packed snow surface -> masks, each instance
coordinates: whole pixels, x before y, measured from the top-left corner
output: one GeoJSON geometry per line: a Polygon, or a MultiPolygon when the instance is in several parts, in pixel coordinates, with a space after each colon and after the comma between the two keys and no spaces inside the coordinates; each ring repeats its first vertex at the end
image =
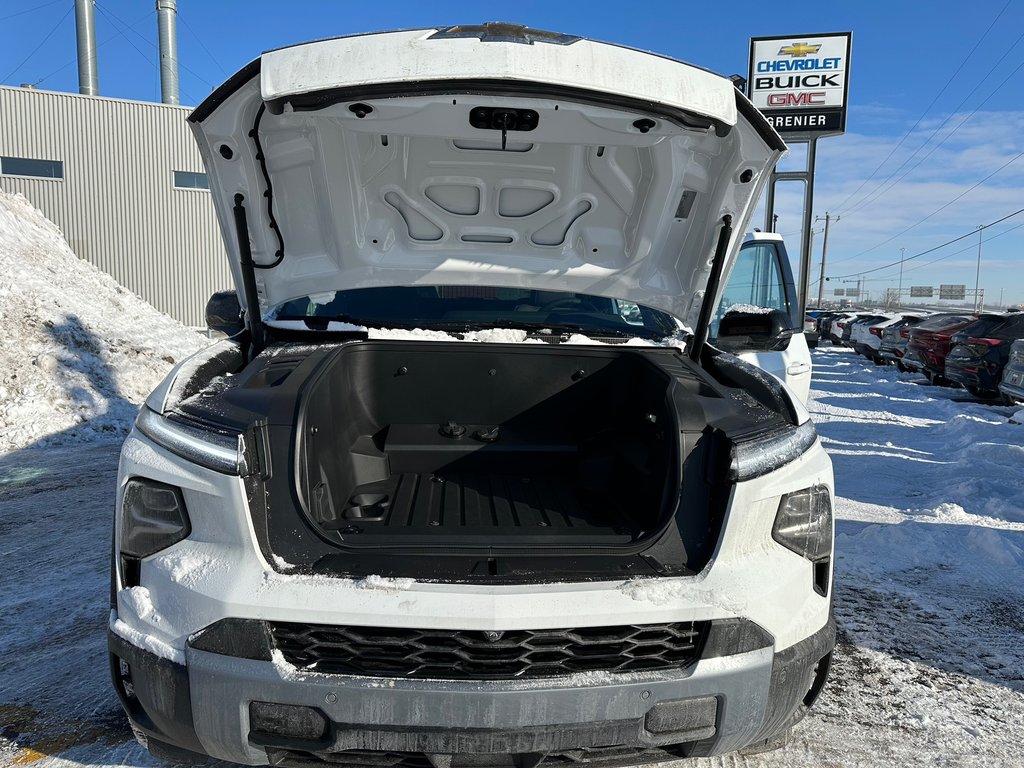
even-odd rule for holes
{"type": "Polygon", "coordinates": [[[174,364],[207,344],[208,340],[161,313],[72,252],[58,228],[22,196],[0,191],[0,328],[4,334],[0,350],[0,453],[41,441],[51,445],[96,438],[117,439],[125,435],[139,405],[174,364]]]}
{"type": "MultiPolygon", "coordinates": [[[[962,391],[929,387],[922,377],[876,367],[849,352],[826,347],[815,352],[810,410],[835,465],[837,517],[836,616],[840,635],[830,680],[819,702],[783,748],[771,753],[692,760],[679,768],[827,766],[1023,766],[1024,727],[1024,418],[1019,410],[976,402],[962,391]]],[[[104,653],[107,627],[143,646],[153,638],[136,637],[108,611],[107,589],[111,508],[119,448],[87,423],[64,436],[63,445],[0,451],[0,716],[0,767],[33,765],[42,768],[162,765],[135,743],[112,690],[104,653]]],[[[181,584],[215,563],[169,553],[156,559],[159,567],[181,584]]],[[[681,586],[632,581],[620,587],[639,600],[657,601],[688,597],[681,586]]],[[[151,621],[159,616],[159,601],[140,587],[121,596],[151,621]]],[[[402,581],[368,577],[361,587],[388,590],[408,588],[402,581]]],[[[571,677],[564,684],[593,685],[604,681],[600,674],[571,677]]],[[[181,662],[180,650],[153,645],[152,652],[181,662]]],[[[299,673],[278,654],[273,662],[285,676],[299,673]]],[[[274,574],[275,579],[300,581],[310,576],[274,574]]],[[[393,681],[380,678],[366,684],[387,689],[393,681]]],[[[116,418],[103,410],[94,419],[116,418]]]]}

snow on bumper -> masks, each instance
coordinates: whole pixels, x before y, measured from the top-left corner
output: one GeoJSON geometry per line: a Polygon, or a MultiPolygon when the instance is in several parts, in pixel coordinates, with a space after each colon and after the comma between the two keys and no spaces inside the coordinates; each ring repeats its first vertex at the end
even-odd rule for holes
{"type": "Polygon", "coordinates": [[[262,555],[249,516],[243,479],[199,468],[161,449],[134,431],[122,449],[119,488],[133,475],[181,486],[192,524],[191,537],[142,562],[140,586],[118,590],[116,612],[111,615],[111,631],[139,647],[162,650],[159,655],[180,662],[189,636],[223,618],[271,619],[285,622],[479,630],[535,629],[692,621],[739,617],[753,621],[774,635],[776,653],[813,634],[828,622],[830,599],[813,591],[813,564],[773,541],[771,531],[781,495],[817,484],[833,487],[831,465],[818,441],[801,457],[769,475],[735,485],[719,545],[709,565],[698,576],[624,581],[514,585],[445,584],[371,578],[358,580],[280,573],[262,555]]]}

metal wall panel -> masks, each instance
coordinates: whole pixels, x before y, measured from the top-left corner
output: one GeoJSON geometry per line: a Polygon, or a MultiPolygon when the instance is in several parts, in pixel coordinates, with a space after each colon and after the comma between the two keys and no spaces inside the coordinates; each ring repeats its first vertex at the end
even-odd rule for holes
{"type": "Polygon", "coordinates": [[[204,190],[174,188],[173,171],[205,172],[202,161],[186,121],[190,109],[167,105],[0,86],[0,155],[63,161],[64,180],[21,177],[0,174],[0,189],[24,195],[62,230],[73,251],[164,312],[191,326],[203,326],[205,301],[212,292],[233,286],[210,193],[204,190]]]}

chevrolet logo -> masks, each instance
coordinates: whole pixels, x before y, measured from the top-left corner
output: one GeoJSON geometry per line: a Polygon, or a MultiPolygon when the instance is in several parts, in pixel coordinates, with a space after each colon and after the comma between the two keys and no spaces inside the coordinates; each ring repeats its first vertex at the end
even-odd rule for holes
{"type": "Polygon", "coordinates": [[[780,48],[778,55],[790,55],[794,57],[802,57],[811,54],[817,53],[821,46],[820,44],[815,44],[798,43],[780,48]]]}

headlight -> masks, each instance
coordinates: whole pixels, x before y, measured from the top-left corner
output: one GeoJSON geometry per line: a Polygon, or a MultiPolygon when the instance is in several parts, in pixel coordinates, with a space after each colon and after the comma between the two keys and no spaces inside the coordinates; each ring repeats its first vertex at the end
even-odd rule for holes
{"type": "Polygon", "coordinates": [[[825,486],[817,485],[782,497],[772,531],[773,540],[813,562],[821,562],[831,557],[833,540],[832,529],[832,510],[829,489],[825,486]]]}
{"type": "Polygon", "coordinates": [[[781,467],[796,459],[810,448],[817,438],[816,429],[809,419],[798,427],[787,427],[762,435],[757,435],[745,440],[737,440],[733,442],[730,469],[730,481],[742,481],[757,478],[781,467]]]}
{"type": "Polygon", "coordinates": [[[181,490],[174,486],[142,478],[134,478],[126,482],[123,501],[120,551],[123,555],[136,558],[143,558],[162,550],[187,537],[191,531],[190,523],[181,490]]]}
{"type": "Polygon", "coordinates": [[[236,433],[222,433],[183,421],[165,418],[148,407],[142,406],[135,424],[141,432],[166,449],[197,464],[223,473],[245,475],[248,471],[244,452],[245,448],[243,437],[236,433]]]}

